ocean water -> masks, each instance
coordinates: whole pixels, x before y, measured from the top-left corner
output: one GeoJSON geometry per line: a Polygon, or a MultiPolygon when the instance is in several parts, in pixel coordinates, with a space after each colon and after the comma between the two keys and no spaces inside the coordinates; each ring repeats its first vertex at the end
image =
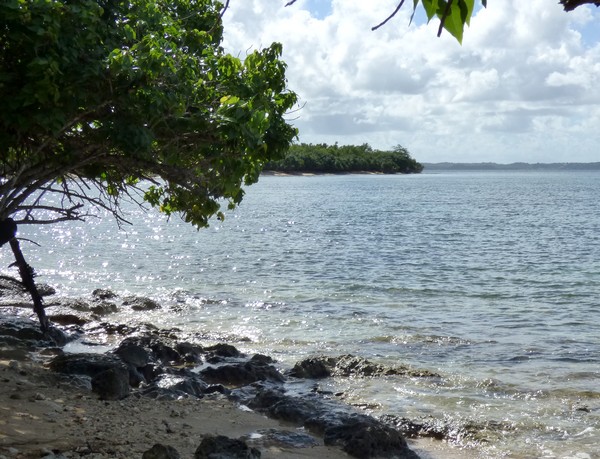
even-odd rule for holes
{"type": "MultiPolygon", "coordinates": [[[[177,220],[132,207],[128,215],[135,225],[119,229],[110,218],[94,218],[89,221],[20,229],[20,236],[35,240],[41,247],[22,242],[24,253],[39,274],[39,280],[56,286],[60,295],[85,296],[98,287],[155,297],[165,305],[164,310],[139,315],[122,313],[117,320],[144,321],[205,333],[211,341],[228,340],[245,351],[271,354],[283,369],[308,356],[354,354],[388,365],[404,364],[439,373],[439,378],[388,377],[321,381],[321,389],[344,393],[342,399],[375,415],[388,414],[415,419],[433,420],[451,430],[452,446],[482,458],[600,458],[600,172],[458,172],[389,176],[367,175],[264,177],[249,189],[241,207],[207,229],[198,231],[177,220]]],[[[0,252],[0,266],[5,273],[12,255],[4,247],[0,252]]]]}

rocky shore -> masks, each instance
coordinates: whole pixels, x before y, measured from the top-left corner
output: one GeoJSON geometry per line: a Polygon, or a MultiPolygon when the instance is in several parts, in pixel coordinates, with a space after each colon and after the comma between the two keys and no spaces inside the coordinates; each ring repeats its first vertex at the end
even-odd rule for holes
{"type": "MultiPolygon", "coordinates": [[[[444,433],[430,426],[395,418],[379,420],[341,404],[336,395],[315,390],[293,394],[286,390],[286,383],[300,379],[314,380],[332,376],[372,377],[380,375],[407,374],[414,377],[440,377],[435,374],[403,367],[386,367],[355,356],[315,357],[298,362],[291,370],[282,372],[270,356],[246,355],[230,344],[204,345],[201,336],[185,334],[176,329],[159,329],[150,324],[134,327],[105,320],[119,308],[127,307],[140,312],[161,307],[151,299],[140,297],[121,298],[109,290],[96,290],[90,299],[47,299],[47,314],[55,326],[50,334],[43,335],[32,317],[27,300],[17,283],[5,278],[0,281],[0,434],[0,458],[90,458],[292,458],[311,457],[404,458],[433,457],[408,445],[405,435],[443,438],[444,433]],[[78,347],[65,351],[69,343],[79,343],[78,347]],[[98,345],[110,343],[110,351],[98,345]]],[[[47,286],[43,292],[50,296],[54,291],[47,286]]]]}

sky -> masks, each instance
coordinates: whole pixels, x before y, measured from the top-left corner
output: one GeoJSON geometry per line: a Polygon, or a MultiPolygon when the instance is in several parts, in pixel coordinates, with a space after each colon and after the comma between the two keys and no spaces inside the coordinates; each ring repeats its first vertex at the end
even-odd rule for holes
{"type": "Polygon", "coordinates": [[[387,150],[402,144],[419,162],[600,162],[600,8],[585,6],[567,14],[556,0],[488,0],[488,8],[478,8],[465,32],[462,47],[448,32],[437,38],[438,20],[427,25],[421,12],[409,26],[413,2],[409,1],[391,21],[376,31],[370,31],[394,11],[398,0],[299,0],[285,8],[287,0],[232,0],[224,16],[224,45],[227,51],[243,59],[246,53],[279,42],[283,44],[289,87],[299,95],[299,107],[287,117],[299,130],[299,141],[306,143],[370,144],[374,149],[387,150]]]}

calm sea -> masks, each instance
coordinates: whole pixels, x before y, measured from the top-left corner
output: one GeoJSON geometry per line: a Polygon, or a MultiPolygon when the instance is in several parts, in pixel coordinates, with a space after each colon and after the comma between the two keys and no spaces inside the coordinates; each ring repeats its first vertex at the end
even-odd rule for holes
{"type": "MultiPolygon", "coordinates": [[[[600,458],[600,172],[454,172],[403,176],[358,175],[295,177],[266,176],[249,189],[241,207],[208,229],[197,231],[174,218],[169,222],[155,212],[133,209],[128,216],[136,225],[119,230],[109,218],[92,219],[86,224],[74,223],[22,229],[20,235],[37,241],[41,247],[22,242],[25,253],[40,275],[40,281],[51,283],[64,295],[87,295],[99,287],[156,297],[166,306],[161,312],[123,318],[207,333],[215,340],[227,339],[248,352],[257,351],[273,355],[284,369],[305,356],[356,354],[384,364],[404,364],[441,373],[441,378],[418,379],[397,377],[322,382],[322,388],[345,392],[344,401],[368,407],[371,414],[393,414],[414,419],[434,419],[454,430],[456,447],[472,448],[478,458],[600,458]],[[486,427],[475,436],[468,434],[470,426],[486,427]]],[[[0,261],[3,269],[10,263],[10,253],[2,248],[0,261]]]]}

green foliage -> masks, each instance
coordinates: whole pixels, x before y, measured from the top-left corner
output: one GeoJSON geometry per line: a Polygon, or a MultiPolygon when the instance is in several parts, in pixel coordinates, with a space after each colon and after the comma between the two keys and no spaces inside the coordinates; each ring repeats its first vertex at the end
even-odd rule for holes
{"type": "MultiPolygon", "coordinates": [[[[470,24],[470,19],[473,12],[475,0],[421,0],[429,21],[436,16],[440,21],[440,34],[443,27],[451,34],[462,44],[464,26],[470,24]]],[[[414,8],[415,10],[420,0],[414,0],[414,8]]],[[[487,0],[482,0],[482,5],[487,7],[487,0]]]]}
{"type": "Polygon", "coordinates": [[[40,221],[28,204],[38,193],[58,193],[67,207],[59,206],[53,209],[57,220],[78,218],[73,201],[88,202],[108,208],[120,219],[119,200],[135,194],[138,182],[144,179],[154,182],[150,189],[144,189],[140,198],[167,214],[181,213],[186,221],[198,226],[206,226],[211,215],[218,214],[223,198],[231,208],[243,199],[242,185],[255,183],[265,162],[281,158],[297,133],[284,116],[296,103],[296,95],[287,89],[281,44],[275,43],[265,49],[251,53],[242,60],[225,53],[220,45],[222,38],[221,3],[213,0],[3,0],[0,4],[0,100],[4,101],[0,117],[0,221],[12,215],[28,221],[40,221]],[[89,193],[91,186],[101,194],[89,193]]]}
{"type": "MultiPolygon", "coordinates": [[[[411,23],[420,2],[423,6],[429,22],[436,16],[440,21],[438,32],[438,38],[441,34],[444,28],[450,33],[461,43],[463,38],[464,26],[470,24],[470,19],[473,13],[475,4],[475,0],[413,0],[413,13],[411,17],[411,23]]],[[[403,6],[404,0],[402,0],[399,4],[394,12],[384,21],[380,24],[371,29],[376,30],[388,22],[400,9],[403,6]]],[[[481,0],[482,7],[487,7],[487,0],[481,0]]]]}
{"type": "Polygon", "coordinates": [[[408,151],[403,147],[399,145],[395,147],[390,151],[380,151],[374,150],[367,144],[356,146],[350,145],[344,146],[320,144],[306,144],[302,143],[291,147],[283,159],[270,162],[265,166],[265,170],[289,173],[344,173],[361,172],[384,173],[390,174],[399,173],[420,173],[424,167],[411,157],[408,151]]]}

